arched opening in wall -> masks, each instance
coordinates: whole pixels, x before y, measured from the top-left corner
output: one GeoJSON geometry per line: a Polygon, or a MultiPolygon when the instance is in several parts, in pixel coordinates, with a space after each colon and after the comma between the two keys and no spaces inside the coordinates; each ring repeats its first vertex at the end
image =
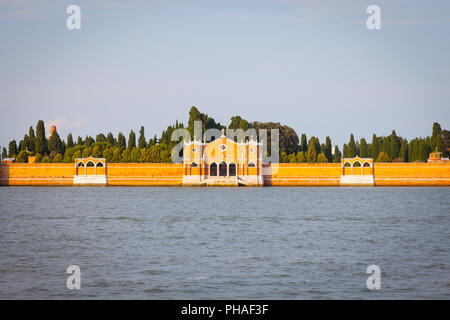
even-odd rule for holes
{"type": "Polygon", "coordinates": [[[191,165],[192,168],[196,167],[194,168],[198,167],[198,164],[196,162],[192,162],[191,165]]]}
{"type": "Polygon", "coordinates": [[[229,168],[229,176],[236,176],[236,164],[234,163],[230,163],[229,168]]]}
{"type": "Polygon", "coordinates": [[[361,173],[362,175],[367,174],[371,174],[372,170],[370,168],[370,163],[366,162],[364,162],[362,169],[362,173],[361,173]]]}
{"type": "Polygon", "coordinates": [[[249,168],[254,168],[255,166],[256,165],[252,162],[249,162],[248,165],[249,168]]]}
{"type": "Polygon", "coordinates": [[[102,162],[98,162],[96,166],[99,167],[104,167],[104,164],[102,162]]]}
{"type": "Polygon", "coordinates": [[[219,176],[227,176],[227,165],[223,160],[219,165],[219,176]]]}
{"type": "Polygon", "coordinates": [[[78,171],[82,168],[85,168],[85,164],[83,162],[79,162],[77,165],[76,172],[77,175],[82,174],[86,173],[84,172],[78,171]]]}
{"type": "Polygon", "coordinates": [[[86,175],[96,175],[96,170],[95,163],[91,160],[86,163],[86,175]]]}
{"type": "Polygon", "coordinates": [[[210,166],[209,175],[212,176],[217,176],[217,164],[213,162],[210,166]]]}
{"type": "Polygon", "coordinates": [[[352,171],[352,175],[362,175],[362,166],[360,162],[358,161],[357,161],[353,163],[352,171]]]}
{"type": "Polygon", "coordinates": [[[350,162],[346,162],[343,167],[343,175],[350,174],[351,166],[350,162]]]}

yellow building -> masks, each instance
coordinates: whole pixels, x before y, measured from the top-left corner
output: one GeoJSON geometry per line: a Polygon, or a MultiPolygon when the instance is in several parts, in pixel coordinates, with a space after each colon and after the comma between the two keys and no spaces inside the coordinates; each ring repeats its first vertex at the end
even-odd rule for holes
{"type": "Polygon", "coordinates": [[[196,186],[212,185],[231,186],[245,185],[248,186],[263,186],[262,165],[262,144],[251,137],[249,141],[243,142],[236,142],[226,137],[222,129],[222,135],[217,139],[208,143],[202,142],[197,139],[184,143],[183,152],[183,185],[196,186]]]}

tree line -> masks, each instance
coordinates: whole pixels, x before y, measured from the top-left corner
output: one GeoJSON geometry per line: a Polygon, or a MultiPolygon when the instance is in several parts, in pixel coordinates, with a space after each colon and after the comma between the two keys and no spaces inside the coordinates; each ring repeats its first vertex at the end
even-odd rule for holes
{"type": "MultiPolygon", "coordinates": [[[[241,129],[245,131],[249,129],[268,129],[267,144],[269,153],[271,140],[270,129],[279,129],[279,160],[283,163],[340,163],[342,157],[347,158],[358,156],[365,158],[372,158],[377,162],[425,162],[430,152],[438,150],[448,157],[450,152],[450,131],[441,129],[440,123],[434,122],[432,129],[432,135],[424,138],[415,138],[410,141],[397,135],[394,129],[389,136],[378,136],[373,134],[370,144],[363,138],[355,141],[354,134],[350,135],[349,142],[344,144],[341,152],[338,146],[333,147],[330,136],[325,138],[325,143],[321,143],[318,137],[313,136],[308,139],[305,132],[299,137],[293,128],[279,123],[267,122],[250,122],[238,116],[232,116],[228,126],[223,125],[213,119],[193,106],[190,110],[187,129],[193,138],[194,134],[194,121],[202,121],[202,132],[208,129],[241,129]]],[[[155,136],[147,140],[144,127],[140,128],[138,135],[132,130],[128,133],[128,138],[120,131],[116,137],[110,132],[106,134],[100,133],[94,138],[90,136],[74,138],[70,132],[65,140],[60,137],[57,131],[53,132],[50,138],[46,138],[44,122],[39,120],[35,129],[31,126],[28,132],[18,144],[15,139],[8,144],[8,150],[4,147],[2,151],[2,158],[16,158],[16,162],[23,163],[28,161],[28,156],[36,156],[35,163],[73,163],[76,158],[95,157],[104,157],[108,163],[171,163],[171,150],[182,138],[178,141],[171,141],[172,131],[184,127],[183,123],[176,122],[161,133],[160,139],[155,136]]]]}

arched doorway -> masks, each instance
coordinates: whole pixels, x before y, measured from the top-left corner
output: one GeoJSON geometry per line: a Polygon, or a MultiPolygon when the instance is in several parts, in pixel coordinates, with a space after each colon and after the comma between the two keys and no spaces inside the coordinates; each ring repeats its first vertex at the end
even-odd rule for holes
{"type": "Polygon", "coordinates": [[[229,176],[236,176],[236,164],[234,163],[230,163],[229,168],[229,176]]]}
{"type": "Polygon", "coordinates": [[[213,162],[210,166],[210,170],[209,175],[212,176],[217,176],[217,164],[213,162]]]}
{"type": "Polygon", "coordinates": [[[223,160],[219,165],[219,176],[227,176],[227,165],[223,160]]]}

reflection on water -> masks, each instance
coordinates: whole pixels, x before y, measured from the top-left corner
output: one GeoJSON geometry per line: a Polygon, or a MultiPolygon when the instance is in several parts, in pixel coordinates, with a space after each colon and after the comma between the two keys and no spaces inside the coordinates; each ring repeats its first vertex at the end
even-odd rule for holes
{"type": "Polygon", "coordinates": [[[175,299],[241,299],[331,299],[342,298],[357,299],[426,298],[449,299],[450,188],[69,188],[0,188],[0,299],[38,298],[175,299]],[[371,291],[366,288],[366,268],[373,263],[381,268],[381,290],[371,291]],[[81,267],[81,290],[66,289],[67,267],[73,264],[81,267]]]}

